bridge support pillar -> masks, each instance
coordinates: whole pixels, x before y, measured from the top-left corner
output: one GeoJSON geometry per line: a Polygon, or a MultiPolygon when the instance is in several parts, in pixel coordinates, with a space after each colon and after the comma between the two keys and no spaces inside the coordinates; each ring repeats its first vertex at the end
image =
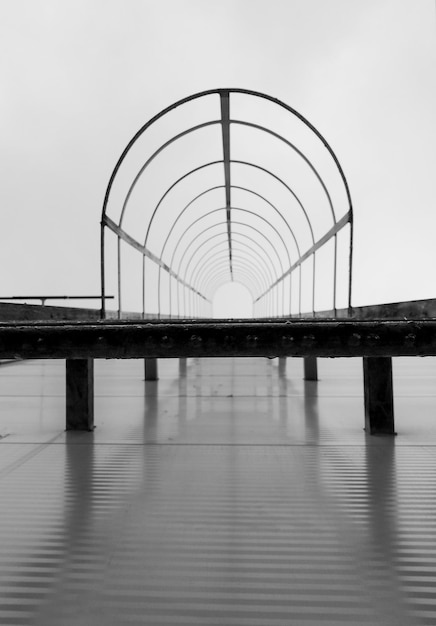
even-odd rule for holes
{"type": "Polygon", "coordinates": [[[158,362],[157,358],[144,358],[145,378],[146,381],[154,381],[158,380],[158,362]]]}
{"type": "Polygon", "coordinates": [[[318,377],[317,358],[312,356],[304,357],[304,379],[311,381],[317,381],[318,377]]]}
{"type": "Polygon", "coordinates": [[[81,430],[92,431],[94,428],[94,362],[92,358],[84,359],[66,359],[66,430],[81,430]]]}
{"type": "Polygon", "coordinates": [[[279,357],[278,362],[278,369],[279,375],[284,376],[286,372],[286,357],[279,357]]]}
{"type": "Polygon", "coordinates": [[[370,434],[380,434],[395,435],[394,424],[393,392],[392,371],[392,361],[391,357],[363,357],[364,387],[365,423],[365,430],[370,434]]]}
{"type": "Polygon", "coordinates": [[[182,376],[186,376],[187,372],[187,358],[182,358],[179,358],[179,375],[182,376]]]}

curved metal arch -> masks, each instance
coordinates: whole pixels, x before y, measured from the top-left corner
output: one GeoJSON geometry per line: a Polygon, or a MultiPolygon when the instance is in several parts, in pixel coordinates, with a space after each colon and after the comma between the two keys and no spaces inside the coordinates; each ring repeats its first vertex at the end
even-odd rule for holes
{"type": "MultiPolygon", "coordinates": [[[[248,261],[246,262],[240,260],[242,259],[238,259],[237,266],[246,272],[248,276],[251,276],[252,285],[256,286],[256,278],[258,281],[259,277],[251,271],[252,269],[248,261]]],[[[210,273],[214,269],[216,272],[222,268],[224,272],[228,270],[225,265],[225,260],[220,259],[215,262],[215,265],[208,269],[210,273]]],[[[213,274],[209,274],[206,276],[202,277],[202,284],[207,284],[207,281],[214,278],[213,274]]]]}
{"type": "MultiPolygon", "coordinates": [[[[243,222],[233,221],[232,224],[249,228],[255,231],[268,242],[276,256],[281,269],[283,267],[279,256],[276,249],[269,239],[265,235],[262,231],[251,225],[243,222]]],[[[182,256],[179,263],[179,273],[183,259],[183,258],[187,251],[194,241],[206,231],[220,224],[217,224],[212,226],[205,229],[194,238],[186,249],[182,256]]],[[[289,254],[287,250],[285,251],[289,254]]]]}
{"type": "MultiPolygon", "coordinates": [[[[276,256],[278,260],[279,265],[282,269],[282,266],[281,260],[272,242],[268,239],[264,233],[255,227],[249,224],[242,222],[233,221],[232,223],[236,225],[246,227],[251,229],[258,233],[262,237],[266,240],[271,247],[276,256]]],[[[196,240],[206,232],[211,229],[222,225],[222,223],[217,223],[206,228],[195,236],[186,248],[180,260],[179,265],[179,272],[180,270],[182,261],[188,250],[196,240]]]]}
{"type": "MultiPolygon", "coordinates": [[[[255,231],[268,242],[269,246],[270,244],[272,249],[277,255],[277,253],[274,247],[265,235],[260,231],[254,227],[250,225],[244,223],[234,222],[237,224],[251,229],[255,231]]],[[[220,226],[222,224],[215,224],[204,229],[197,237],[200,236],[209,230],[216,227],[216,226],[220,226]]],[[[177,296],[179,299],[179,283],[177,283],[177,296]]],[[[194,240],[190,243],[192,244],[194,240]]],[[[280,264],[280,260],[279,258],[279,262],[280,264]]]]}
{"type": "MultiPolygon", "coordinates": [[[[219,246],[228,243],[225,241],[221,241],[214,245],[210,247],[206,252],[197,262],[195,266],[192,271],[191,276],[193,282],[195,283],[198,274],[200,270],[198,270],[200,263],[204,263],[204,258],[211,253],[215,249],[219,246]]],[[[252,252],[254,252],[253,248],[249,245],[234,238],[234,242],[243,247],[246,248],[252,252]]],[[[251,258],[258,258],[265,263],[265,268],[267,269],[271,280],[272,276],[270,270],[270,269],[266,263],[265,257],[260,255],[251,258]]],[[[258,244],[251,237],[246,236],[252,243],[258,244]]],[[[264,249],[259,245],[260,249],[264,252],[264,249]]],[[[234,231],[233,235],[237,234],[239,235],[241,233],[235,233],[234,231]]],[[[208,239],[210,240],[214,237],[208,239]]],[[[242,233],[241,236],[244,236],[242,233]]]]}
{"type": "MultiPolygon", "coordinates": [[[[252,290],[256,290],[259,288],[258,284],[256,288],[255,278],[259,278],[250,273],[251,266],[248,264],[242,263],[238,259],[237,266],[237,271],[245,272],[246,279],[250,282],[252,286],[252,290]]],[[[225,260],[220,260],[222,261],[217,262],[215,268],[218,273],[220,270],[223,275],[228,276],[228,268],[226,264],[225,260]]],[[[193,306],[192,297],[187,306],[186,301],[184,297],[184,302],[185,310],[192,310],[193,306]]],[[[212,279],[216,279],[217,275],[216,273],[212,279]]]]}
{"type": "Polygon", "coordinates": [[[139,179],[144,171],[153,160],[165,149],[174,142],[191,133],[204,128],[215,125],[220,124],[221,120],[216,120],[207,122],[197,125],[179,133],[168,140],[163,144],[151,155],[140,169],[134,178],[132,183],[127,192],[122,208],[118,225],[121,227],[127,205],[128,202],[139,179]]]}
{"type": "MultiPolygon", "coordinates": [[[[215,258],[209,259],[203,266],[198,273],[196,277],[196,281],[200,284],[204,277],[204,275],[211,271],[214,266],[215,261],[221,261],[223,257],[222,258],[221,253],[215,258]]],[[[262,283],[269,285],[271,277],[268,272],[265,271],[264,267],[260,266],[256,264],[252,267],[259,273],[259,277],[262,277],[262,283]]],[[[251,257],[235,257],[236,260],[242,258],[244,261],[253,262],[252,259],[258,257],[249,256],[251,257]]]]}
{"type": "MultiPolygon", "coordinates": [[[[287,189],[295,199],[302,210],[307,222],[310,232],[312,240],[312,244],[314,244],[315,240],[311,222],[305,209],[302,203],[294,191],[278,176],[266,168],[250,162],[241,160],[230,160],[230,163],[240,164],[255,168],[262,171],[276,180],[287,189]]],[[[150,218],[144,242],[144,246],[147,245],[150,229],[156,214],[163,200],[174,187],[180,182],[200,170],[210,166],[224,163],[224,160],[217,160],[202,165],[195,168],[186,173],[174,182],[165,192],[158,202],[150,218]]],[[[173,224],[164,243],[164,248],[175,226],[175,225],[185,210],[184,208],[179,214],[173,224]]],[[[162,258],[164,249],[161,249],[160,258],[162,258]]]]}
{"type": "MultiPolygon", "coordinates": [[[[274,204],[262,195],[245,187],[235,185],[231,185],[231,189],[237,189],[251,193],[265,202],[277,213],[286,225],[294,241],[297,251],[299,257],[301,257],[301,251],[294,233],[288,222],[274,204]]],[[[216,189],[225,189],[225,185],[217,185],[219,186],[214,186],[200,193],[187,204],[179,214],[173,225],[174,226],[183,213],[199,198],[216,189]]],[[[162,248],[160,258],[162,261],[162,256],[170,235],[169,233],[162,248]]],[[[254,215],[258,216],[262,219],[265,219],[257,213],[251,212],[254,215]]],[[[236,207],[232,207],[236,210],[247,210],[245,209],[239,209],[236,207]]],[[[205,216],[211,214],[213,211],[209,211],[205,216]]],[[[159,275],[162,269],[159,266],[159,275]]],[[[288,259],[290,263],[290,258],[288,253],[288,259]]],[[[169,231],[172,232],[173,228],[169,231]]]]}
{"type": "Polygon", "coordinates": [[[351,197],[347,181],[341,166],[334,152],[329,144],[317,129],[303,116],[290,106],[277,99],[257,91],[242,89],[214,89],[197,93],[187,97],[167,107],[144,124],[137,132],[129,142],[118,160],[112,173],[107,186],[103,203],[101,225],[101,286],[102,303],[101,307],[102,317],[105,313],[105,265],[104,240],[106,221],[106,212],[111,190],[116,176],[126,156],[134,144],[139,138],[152,124],[177,107],[199,98],[215,94],[219,95],[222,101],[223,97],[229,98],[230,93],[238,93],[258,97],[271,102],[283,108],[296,117],[312,131],[324,145],[335,163],[343,182],[346,192],[349,208],[350,238],[349,273],[349,305],[351,302],[351,287],[352,265],[353,239],[353,214],[351,197]]]}
{"type": "MultiPolygon", "coordinates": [[[[215,238],[222,235],[224,233],[218,233],[210,237],[201,243],[195,250],[192,254],[186,266],[185,271],[185,277],[186,277],[191,262],[200,249],[210,241],[215,238]]],[[[259,244],[259,246],[263,252],[266,258],[269,258],[267,254],[265,249],[259,244]]],[[[252,238],[246,235],[245,235],[251,242],[257,245],[257,242],[252,238]]],[[[191,275],[192,277],[194,274],[194,269],[191,275]]],[[[241,236],[245,236],[240,233],[235,234],[241,234],[241,236]]],[[[271,264],[274,269],[274,266],[271,262],[271,264]]]]}
{"type": "MultiPolygon", "coordinates": [[[[213,299],[215,292],[223,285],[230,282],[227,277],[229,271],[225,270],[219,273],[215,278],[216,280],[214,284],[212,281],[206,285],[205,284],[206,289],[211,290],[210,298],[213,299]]],[[[264,316],[270,316],[275,317],[267,312],[273,308],[273,304],[270,300],[263,303],[262,307],[266,308],[266,312],[264,316]]],[[[249,277],[238,269],[238,273],[239,271],[243,277],[243,280],[247,280],[249,277]]],[[[253,307],[257,305],[253,299],[253,301],[253,307]]],[[[242,283],[247,289],[248,289],[247,284],[242,283]]],[[[241,280],[233,281],[241,283],[241,280]]]]}
{"type": "Polygon", "coordinates": [[[334,224],[337,223],[330,194],[322,178],[317,170],[312,163],[294,144],[277,133],[261,125],[241,120],[232,120],[231,118],[230,123],[231,123],[257,129],[267,133],[278,139],[294,150],[307,164],[313,172],[321,185],[326,196],[330,207],[334,224]]]}
{"type": "Polygon", "coordinates": [[[217,290],[223,286],[227,284],[233,284],[240,285],[249,292],[250,295],[253,299],[253,294],[250,287],[244,283],[240,280],[235,280],[231,281],[225,281],[218,285],[215,289],[213,296],[214,297],[217,290]]]}
{"type": "MultiPolygon", "coordinates": [[[[282,236],[278,230],[263,217],[252,211],[238,207],[232,207],[232,211],[239,211],[250,214],[255,216],[267,224],[278,236],[283,245],[289,264],[291,263],[289,252],[282,236]]],[[[219,209],[214,209],[204,214],[192,222],[179,239],[175,248],[174,249],[171,259],[170,266],[173,266],[175,254],[183,238],[186,234],[193,226],[213,213],[219,212],[225,210],[225,208],[217,208],[219,209]]],[[[195,241],[199,236],[195,236],[191,241],[186,248],[179,262],[178,268],[180,272],[181,265],[186,253],[193,241],[195,241]]],[[[282,269],[283,266],[281,260],[274,246],[273,247],[279,260],[279,264],[282,269]]],[[[240,224],[242,223],[232,220],[232,224],[240,224]]]]}
{"type": "MultiPolygon", "coordinates": [[[[262,259],[262,258],[259,254],[258,257],[251,255],[251,259],[256,261],[256,268],[259,274],[262,278],[262,281],[260,281],[256,290],[259,294],[266,285],[270,284],[272,277],[271,273],[264,260],[265,268],[257,263],[257,258],[262,259]],[[266,267],[268,271],[265,270],[266,267]]],[[[169,303],[170,311],[172,308],[172,288],[169,284],[169,303]]],[[[205,265],[203,269],[202,267],[196,277],[196,280],[200,280],[200,272],[204,271],[206,267],[205,265]]],[[[238,245],[243,245],[242,242],[237,241],[238,245]]],[[[159,296],[161,292],[160,284],[159,287],[159,296]]],[[[192,299],[193,296],[192,292],[189,294],[192,299]]],[[[211,259],[212,262],[219,259],[211,259]]],[[[220,246],[224,242],[219,242],[220,246]]],[[[251,248],[246,245],[247,248],[251,250],[251,248]]],[[[239,253],[239,249],[235,248],[239,253]]],[[[160,308],[160,301],[159,303],[159,310],[160,308]]],[[[222,259],[220,256],[220,262],[222,259]]],[[[235,257],[236,259],[239,257],[235,257]]]]}
{"type": "Polygon", "coordinates": [[[352,203],[348,183],[339,161],[331,146],[317,128],[306,118],[295,109],[278,99],[258,91],[238,88],[228,88],[224,89],[213,89],[195,93],[180,100],[170,105],[154,116],[139,129],[127,144],[116,164],[109,179],[104,198],[102,212],[102,219],[106,214],[106,210],[113,183],[118,172],[128,153],[135,143],[150,126],[176,108],[194,100],[211,95],[217,95],[222,96],[227,94],[236,93],[260,98],[271,102],[284,109],[296,117],[313,132],[326,148],[335,163],[343,182],[346,192],[350,211],[352,211],[352,203]]]}
{"type": "MultiPolygon", "coordinates": [[[[248,235],[244,234],[245,233],[233,232],[236,234],[247,239],[257,246],[261,249],[266,259],[270,259],[266,252],[264,247],[258,242],[254,239],[248,235]]],[[[198,251],[201,247],[205,245],[210,241],[218,237],[222,236],[226,237],[226,233],[218,233],[210,237],[203,242],[198,246],[196,250],[193,254],[198,251]]],[[[170,286],[169,296],[170,308],[171,306],[172,296],[171,287],[171,283],[170,286]]],[[[158,282],[158,296],[160,299],[161,288],[161,284],[162,283],[158,282]]],[[[271,261],[272,268],[274,268],[274,266],[271,261]]],[[[195,274],[193,269],[192,276],[195,274]]],[[[207,251],[210,252],[210,250],[207,251]]]]}
{"type": "MultiPolygon", "coordinates": [[[[213,299],[215,293],[218,288],[224,284],[232,281],[228,280],[228,269],[224,269],[226,270],[221,270],[216,276],[211,279],[209,283],[205,284],[205,290],[211,291],[210,298],[213,299]]],[[[243,277],[242,280],[245,281],[250,280],[250,275],[246,273],[246,271],[238,267],[238,273],[243,277]]],[[[264,303],[264,307],[270,310],[274,310],[274,303],[270,297],[269,300],[264,303]]],[[[234,282],[239,282],[248,288],[246,283],[239,281],[233,281],[234,282]]],[[[256,304],[253,298],[253,306],[256,304]]],[[[274,316],[273,314],[270,315],[274,316]]]]}
{"type": "MultiPolygon", "coordinates": [[[[253,297],[252,290],[248,285],[240,280],[229,281],[226,277],[225,279],[226,272],[222,271],[214,277],[216,280],[216,284],[213,289],[211,298],[213,298],[217,290],[222,286],[231,282],[241,284],[250,292],[251,297],[253,297]]],[[[245,279],[249,279],[249,275],[245,273],[245,279]]],[[[243,273],[240,275],[244,275],[243,273]]]]}

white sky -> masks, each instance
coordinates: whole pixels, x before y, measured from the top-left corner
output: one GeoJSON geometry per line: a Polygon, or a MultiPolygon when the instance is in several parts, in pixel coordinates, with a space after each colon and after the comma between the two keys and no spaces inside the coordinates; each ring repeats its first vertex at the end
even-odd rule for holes
{"type": "Polygon", "coordinates": [[[129,139],[149,118],[168,105],[195,92],[218,87],[240,87],[269,93],[298,110],[320,130],[339,157],[351,189],[355,214],[354,305],[431,297],[436,297],[435,195],[436,25],[435,0],[0,0],[1,139],[0,150],[2,217],[0,295],[44,293],[70,294],[99,293],[99,225],[103,196],[112,168],[129,139]]]}

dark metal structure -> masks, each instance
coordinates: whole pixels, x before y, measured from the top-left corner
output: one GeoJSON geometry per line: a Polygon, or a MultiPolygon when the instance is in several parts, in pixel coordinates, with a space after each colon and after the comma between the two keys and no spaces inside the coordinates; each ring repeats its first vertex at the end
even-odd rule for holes
{"type": "Polygon", "coordinates": [[[188,357],[254,356],[282,358],[281,371],[286,357],[304,357],[305,379],[317,380],[317,357],[363,357],[365,416],[365,429],[372,434],[394,434],[392,356],[436,356],[436,299],[353,308],[351,304],[353,213],[348,185],[336,155],[317,129],[291,107],[265,94],[239,89],[217,89],[189,96],[164,110],[142,127],[127,145],[114,169],[105,194],[101,224],[101,320],[87,311],[49,312],[50,307],[42,307],[38,322],[34,305],[24,305],[20,323],[4,308],[0,324],[0,359],[45,358],[67,359],[66,429],[93,429],[93,358],[145,358],[145,379],[157,379],[157,358],[179,357],[182,361],[188,357]],[[244,283],[252,295],[255,315],[251,321],[211,319],[210,306],[215,290],[231,280],[244,283]],[[106,311],[108,231],[115,243],[117,311],[106,311]],[[141,276],[142,312],[127,313],[123,305],[123,288],[138,289],[131,277],[141,276]],[[325,264],[316,261],[330,245],[332,269],[330,282],[318,277],[325,264]],[[338,261],[346,267],[345,302],[338,308],[338,261]],[[176,145],[213,128],[215,135],[202,136],[198,146],[182,145],[178,153],[169,154],[176,145]],[[316,290],[327,287],[330,295],[329,308],[317,308],[316,290]],[[173,114],[196,104],[181,130],[173,114]],[[348,234],[346,256],[339,259],[338,238],[348,234]],[[139,256],[141,271],[134,273],[132,266],[130,253],[139,256]],[[258,133],[247,149],[248,138],[241,130],[258,133]],[[255,113],[265,117],[270,124],[255,122],[255,113]],[[206,99],[216,114],[210,118],[210,109],[201,106],[206,99]],[[219,157],[207,154],[211,145],[220,152],[219,157]],[[160,160],[165,155],[170,156],[164,168],[160,160]],[[139,144],[146,137],[145,153],[139,144]],[[248,113],[246,118],[239,117],[238,110],[248,113]],[[132,229],[140,223],[139,236],[132,229]],[[163,121],[157,134],[152,129],[163,121]],[[269,166],[260,162],[267,155],[269,166]],[[257,183],[268,181],[264,190],[257,183]],[[187,163],[193,154],[195,162],[187,163]]]}
{"type": "Polygon", "coordinates": [[[325,280],[318,280],[317,257],[321,248],[332,241],[330,298],[332,311],[337,308],[338,234],[348,225],[348,279],[346,299],[342,306],[351,307],[353,216],[349,187],[339,161],[327,141],[313,125],[292,107],[266,94],[242,89],[217,89],[194,94],[167,107],[142,126],[126,146],[113,171],[105,194],[101,223],[102,318],[105,317],[107,232],[116,236],[118,315],[124,317],[123,295],[132,285],[131,274],[123,275],[123,243],[140,255],[142,262],[142,315],[154,314],[158,317],[210,317],[213,294],[223,283],[237,281],[245,284],[253,296],[254,317],[271,317],[313,315],[316,308],[316,290],[326,290],[325,280]],[[153,301],[150,286],[153,265],[157,272],[157,300],[153,301]],[[303,282],[310,282],[310,305],[302,303],[303,282]],[[128,224],[130,213],[139,215],[140,229],[133,232],[134,219],[128,224]],[[194,116],[183,117],[183,109],[196,105],[194,116]],[[209,149],[212,142],[217,150],[216,158],[209,160],[209,149]],[[302,280],[302,267],[309,267],[310,279],[302,280]],[[172,174],[160,180],[157,171],[172,174]],[[182,144],[180,161],[177,144],[182,144]],[[192,142],[199,135],[199,145],[192,142]]]}

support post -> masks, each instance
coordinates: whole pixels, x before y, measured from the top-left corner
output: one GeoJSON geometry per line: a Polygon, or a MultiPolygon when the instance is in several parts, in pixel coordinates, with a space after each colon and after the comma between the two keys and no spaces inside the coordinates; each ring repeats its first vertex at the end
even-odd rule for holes
{"type": "Polygon", "coordinates": [[[317,358],[312,356],[304,357],[304,380],[317,381],[318,379],[317,358]]]}
{"type": "Polygon", "coordinates": [[[286,371],[286,357],[279,357],[278,362],[278,369],[279,375],[285,375],[286,371]]]}
{"type": "Polygon", "coordinates": [[[186,376],[187,372],[187,358],[179,358],[179,376],[186,376]]]}
{"type": "Polygon", "coordinates": [[[392,361],[391,357],[363,357],[364,387],[365,423],[365,430],[370,434],[380,434],[395,435],[394,424],[393,394],[392,371],[392,361]]]}
{"type": "Polygon", "coordinates": [[[92,431],[94,427],[94,361],[90,357],[85,359],[66,359],[66,430],[81,430],[92,431]]]}
{"type": "Polygon", "coordinates": [[[144,361],[145,381],[154,381],[158,380],[158,362],[157,358],[145,358],[144,361]]]}

